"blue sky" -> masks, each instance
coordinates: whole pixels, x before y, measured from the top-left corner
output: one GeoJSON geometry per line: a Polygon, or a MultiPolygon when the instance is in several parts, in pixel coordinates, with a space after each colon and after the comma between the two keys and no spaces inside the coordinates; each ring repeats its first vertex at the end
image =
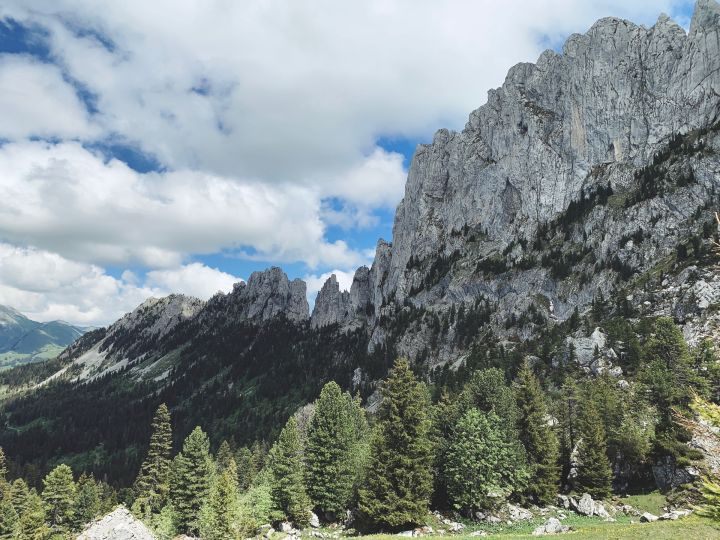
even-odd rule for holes
{"type": "Polygon", "coordinates": [[[378,238],[391,239],[393,217],[416,144],[429,142],[437,128],[462,129],[469,112],[484,102],[487,90],[501,84],[508,68],[520,61],[534,61],[545,47],[560,50],[567,34],[585,31],[598,16],[618,15],[649,26],[663,10],[687,28],[693,4],[685,1],[553,0],[532,3],[459,0],[445,4],[399,0],[339,5],[323,0],[310,10],[300,2],[250,2],[228,6],[159,0],[151,5],[136,0],[99,7],[91,1],[10,1],[0,6],[0,199],[11,201],[0,207],[0,301],[39,319],[60,318],[83,324],[106,324],[148,297],[176,291],[204,297],[273,264],[308,282],[310,301],[328,273],[335,271],[346,287],[356,266],[369,263],[378,238]]]}

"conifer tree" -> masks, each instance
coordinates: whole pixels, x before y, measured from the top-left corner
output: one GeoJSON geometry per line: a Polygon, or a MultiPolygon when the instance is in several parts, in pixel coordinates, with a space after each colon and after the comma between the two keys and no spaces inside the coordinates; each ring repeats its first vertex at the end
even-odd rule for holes
{"type": "Polygon", "coordinates": [[[578,454],[579,463],[577,469],[576,487],[579,492],[588,492],[593,498],[600,499],[610,496],[612,489],[612,471],[610,462],[607,455],[607,439],[602,419],[591,397],[586,396],[581,405],[580,432],[580,440],[578,454]]]}
{"type": "Polygon", "coordinates": [[[527,480],[526,468],[517,466],[513,444],[504,437],[502,421],[493,413],[485,414],[476,409],[469,409],[459,420],[453,429],[443,468],[448,494],[454,509],[468,515],[477,510],[488,510],[496,507],[503,502],[514,492],[525,487],[527,480]]]}
{"type": "Polygon", "coordinates": [[[182,451],[173,462],[173,484],[171,494],[172,503],[177,514],[179,532],[190,534],[198,531],[198,520],[202,506],[207,499],[209,493],[214,466],[209,450],[209,439],[198,425],[184,441],[182,451]]]}
{"type": "Polygon", "coordinates": [[[219,473],[223,472],[230,464],[231,460],[234,462],[233,454],[229,444],[227,440],[223,440],[219,448],[217,453],[216,460],[217,468],[219,473]]]}
{"type": "Polygon", "coordinates": [[[0,503],[0,540],[10,540],[16,538],[19,526],[19,516],[9,497],[4,497],[0,503]]]}
{"type": "Polygon", "coordinates": [[[319,398],[315,404],[315,410],[308,429],[308,440],[305,454],[307,466],[306,482],[308,494],[316,508],[324,514],[339,515],[348,507],[359,471],[358,455],[360,439],[364,435],[362,425],[364,418],[362,410],[349,394],[343,392],[335,382],[329,382],[323,388],[319,398]]]}
{"type": "Polygon", "coordinates": [[[238,537],[239,512],[238,497],[239,493],[237,483],[237,469],[234,459],[230,456],[223,469],[214,479],[206,509],[208,516],[208,529],[203,536],[211,540],[230,540],[238,537]]]}
{"type": "Polygon", "coordinates": [[[382,400],[379,413],[379,423],[371,445],[370,463],[365,486],[360,492],[359,509],[370,522],[377,527],[393,529],[403,526],[422,522],[427,513],[432,487],[433,448],[431,442],[428,395],[425,386],[416,379],[406,359],[398,359],[382,387],[382,400]]]}
{"type": "Polygon", "coordinates": [[[547,408],[541,387],[530,366],[529,362],[525,361],[518,373],[515,390],[519,413],[518,428],[519,437],[526,450],[530,471],[530,479],[527,493],[538,503],[544,505],[552,503],[555,499],[560,483],[559,448],[557,436],[547,422],[547,408]]]}
{"type": "Polygon", "coordinates": [[[26,509],[20,516],[18,531],[18,540],[38,540],[47,538],[51,532],[46,523],[46,514],[41,497],[33,490],[29,494],[26,503],[26,509]]]}
{"type": "Polygon", "coordinates": [[[61,464],[51,471],[44,479],[44,486],[42,494],[42,500],[47,516],[48,522],[54,531],[65,532],[72,526],[76,488],[71,468],[67,465],[61,464]]]}
{"type": "Polygon", "coordinates": [[[167,406],[163,403],[158,407],[152,422],[152,432],[147,456],[141,467],[136,483],[137,507],[142,515],[151,512],[159,512],[167,501],[169,489],[169,478],[172,448],[172,435],[170,414],[167,406]]]}
{"type": "Polygon", "coordinates": [[[238,486],[240,491],[244,492],[249,488],[257,472],[255,468],[252,451],[247,447],[241,447],[236,454],[236,461],[238,472],[238,486]]]}
{"type": "Polygon", "coordinates": [[[30,492],[26,482],[23,479],[19,478],[14,480],[10,487],[9,493],[11,501],[19,516],[21,516],[25,513],[30,492]]]}
{"type": "Polygon", "coordinates": [[[298,427],[297,420],[293,415],[286,423],[270,453],[269,464],[271,475],[271,493],[274,507],[298,526],[303,526],[307,524],[309,516],[310,501],[305,490],[304,479],[303,451],[298,427]]]}
{"type": "Polygon", "coordinates": [[[87,524],[97,517],[100,512],[100,500],[98,487],[94,478],[88,475],[82,474],[77,483],[77,494],[74,507],[74,524],[76,530],[80,530],[87,524]]]}
{"type": "Polygon", "coordinates": [[[9,488],[9,484],[7,478],[7,473],[8,471],[7,466],[7,462],[4,450],[0,446],[0,495],[4,496],[7,492],[9,488]]]}

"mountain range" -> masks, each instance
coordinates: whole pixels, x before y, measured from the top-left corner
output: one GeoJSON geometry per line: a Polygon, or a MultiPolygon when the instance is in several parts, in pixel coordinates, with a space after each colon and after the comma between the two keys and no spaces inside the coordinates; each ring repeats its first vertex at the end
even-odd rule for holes
{"type": "Polygon", "coordinates": [[[85,333],[86,329],[61,321],[54,321],[42,323],[31,320],[16,310],[6,306],[0,306],[0,368],[12,367],[30,362],[54,358],[68,346],[85,333]]]}
{"type": "Polygon", "coordinates": [[[218,294],[207,302],[181,295],[149,300],[109,327],[85,333],[53,361],[12,371],[1,382],[18,390],[3,406],[0,445],[26,470],[60,459],[119,483],[129,483],[139,464],[138,449],[147,438],[151,414],[161,401],[171,408],[179,440],[201,423],[216,442],[225,438],[241,444],[273,437],[289,415],[316,396],[323,383],[331,379],[362,396],[371,411],[376,404],[378,383],[397,356],[406,356],[419,374],[439,386],[469,367],[482,365],[492,348],[514,365],[528,357],[549,372],[573,359],[586,373],[608,373],[621,380],[628,374],[629,343],[590,321],[670,315],[681,326],[690,345],[720,334],[720,281],[711,247],[717,232],[714,210],[720,207],[720,7],[715,0],[699,0],[688,32],[664,15],[650,28],[615,18],[600,19],[584,34],[570,35],[561,52],[545,51],[536,62],[511,67],[503,86],[489,92],[487,103],[471,113],[463,131],[438,130],[430,144],[418,146],[411,165],[404,196],[396,211],[392,242],[379,240],[372,266],[357,269],[350,291],[342,291],[334,275],[324,284],[310,313],[303,280],[290,280],[279,267],[255,273],[228,294],[218,294]]]}

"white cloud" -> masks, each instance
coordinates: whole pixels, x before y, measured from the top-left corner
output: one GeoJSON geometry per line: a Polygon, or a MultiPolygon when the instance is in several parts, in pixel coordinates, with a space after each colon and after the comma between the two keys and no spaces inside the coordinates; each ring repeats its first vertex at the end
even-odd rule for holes
{"type": "Polygon", "coordinates": [[[61,73],[57,66],[39,63],[31,58],[14,55],[0,55],[0,138],[13,139],[37,136],[49,138],[54,137],[90,137],[97,131],[90,126],[87,113],[71,85],[64,81],[61,73]]]}
{"type": "Polygon", "coordinates": [[[133,309],[150,296],[164,296],[173,292],[179,292],[206,299],[218,291],[228,292],[239,278],[198,263],[148,273],[144,285],[132,272],[124,272],[119,279],[107,274],[103,269],[95,265],[73,262],[54,253],[33,248],[18,247],[0,242],[0,304],[12,306],[38,321],[63,320],[80,325],[104,325],[112,322],[133,309]]]}
{"type": "Polygon", "coordinates": [[[123,264],[135,261],[150,267],[177,267],[189,254],[206,254],[226,250],[235,250],[259,260],[304,261],[312,268],[320,264],[348,267],[364,261],[363,255],[350,249],[344,241],[328,242],[324,240],[325,226],[320,219],[321,203],[316,190],[290,184],[268,184],[190,171],[139,174],[118,161],[103,162],[101,158],[75,143],[50,144],[41,142],[8,143],[0,148],[0,237],[15,244],[36,246],[82,262],[123,264]]]}
{"type": "Polygon", "coordinates": [[[208,267],[200,263],[191,263],[176,269],[150,271],[147,275],[147,285],[184,294],[206,299],[218,292],[228,292],[232,290],[234,284],[241,280],[237,277],[217,269],[208,267]]]}

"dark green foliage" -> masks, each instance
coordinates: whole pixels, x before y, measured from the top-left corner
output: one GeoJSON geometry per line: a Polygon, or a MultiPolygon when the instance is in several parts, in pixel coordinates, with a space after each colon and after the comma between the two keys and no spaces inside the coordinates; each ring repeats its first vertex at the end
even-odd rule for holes
{"type": "Polygon", "coordinates": [[[177,514],[178,528],[183,533],[190,534],[198,531],[200,511],[208,496],[214,467],[209,450],[209,439],[200,427],[196,427],[184,442],[182,452],[176,456],[172,464],[170,500],[177,514]]]}
{"type": "Polygon", "coordinates": [[[522,465],[518,466],[516,448],[504,434],[505,429],[500,418],[493,413],[485,414],[476,409],[469,409],[458,421],[453,429],[445,456],[443,471],[447,486],[447,491],[452,507],[466,515],[470,515],[477,510],[487,510],[495,508],[505,501],[509,495],[525,488],[528,478],[527,470],[522,465]]]}
{"type": "Polygon", "coordinates": [[[92,476],[81,475],[77,483],[77,493],[74,506],[73,517],[74,529],[79,530],[99,515],[101,508],[99,489],[95,480],[92,476]]]}
{"type": "Polygon", "coordinates": [[[170,421],[170,414],[167,407],[164,403],[158,407],[152,422],[152,433],[147,456],[141,467],[140,473],[136,481],[136,489],[138,502],[146,509],[140,513],[144,515],[150,512],[159,512],[166,503],[169,491],[169,479],[172,451],[172,433],[170,421]]]}
{"type": "Polygon", "coordinates": [[[222,469],[214,479],[205,511],[207,515],[204,534],[200,535],[209,540],[231,540],[238,537],[238,501],[237,468],[233,457],[229,456],[223,465],[222,469]]]}
{"type": "Polygon", "coordinates": [[[45,477],[42,495],[42,499],[48,522],[52,529],[57,532],[65,532],[69,530],[73,522],[74,508],[76,493],[76,486],[73,477],[72,469],[64,464],[60,464],[45,477]]]}
{"type": "Polygon", "coordinates": [[[221,473],[225,470],[232,464],[237,476],[237,468],[230,445],[227,440],[223,440],[217,452],[216,461],[218,473],[221,473]]]}
{"type": "Polygon", "coordinates": [[[305,526],[309,519],[310,501],[305,490],[304,477],[303,450],[297,420],[293,415],[288,421],[282,431],[269,456],[269,467],[271,475],[271,489],[273,502],[276,509],[293,522],[299,526],[305,526]]]}
{"type": "Polygon", "coordinates": [[[548,424],[548,412],[543,392],[539,383],[532,371],[530,364],[526,361],[522,366],[516,379],[515,390],[519,413],[518,418],[518,432],[527,454],[530,478],[528,485],[527,494],[538,504],[546,505],[554,502],[560,483],[559,452],[557,436],[548,424]]]}
{"type": "Polygon", "coordinates": [[[376,527],[392,529],[422,522],[427,512],[432,488],[432,470],[433,452],[430,434],[429,402],[425,386],[417,381],[406,359],[398,359],[382,387],[382,401],[378,415],[378,424],[371,446],[371,454],[366,484],[360,491],[359,509],[367,520],[376,527]]]}
{"type": "Polygon", "coordinates": [[[19,516],[9,497],[4,497],[0,503],[0,540],[10,540],[15,538],[16,536],[19,525],[19,516]]]}
{"type": "Polygon", "coordinates": [[[306,482],[308,494],[313,504],[322,514],[338,516],[348,508],[363,467],[362,444],[367,432],[363,408],[348,393],[344,393],[334,381],[323,386],[319,399],[315,402],[315,410],[308,429],[305,455],[307,467],[306,482]]]}
{"type": "Polygon", "coordinates": [[[585,399],[581,402],[580,411],[580,442],[578,450],[578,462],[576,484],[577,491],[581,493],[588,492],[593,498],[600,499],[608,497],[612,491],[612,471],[610,461],[607,454],[607,439],[602,419],[592,399],[585,399]]]}

